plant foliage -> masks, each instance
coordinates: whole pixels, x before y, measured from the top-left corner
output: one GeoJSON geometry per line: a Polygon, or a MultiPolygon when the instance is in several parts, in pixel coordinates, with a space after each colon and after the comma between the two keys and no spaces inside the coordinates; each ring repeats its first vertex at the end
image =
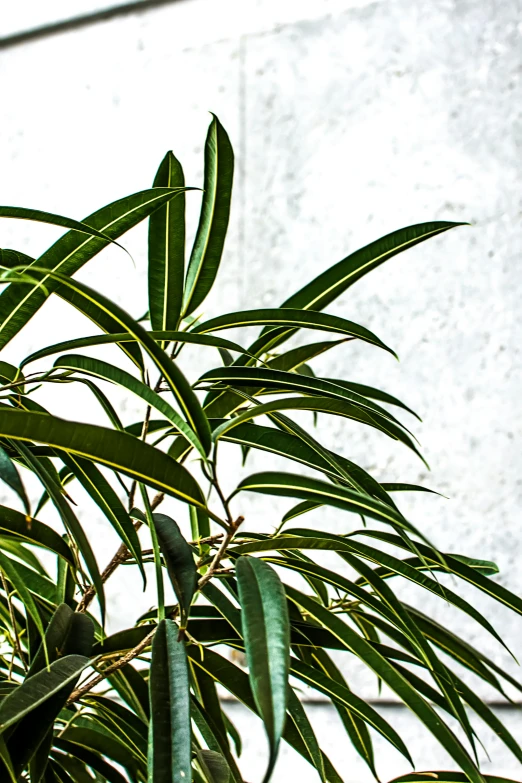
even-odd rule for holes
{"type": "Polygon", "coordinates": [[[309,363],[327,350],[344,351],[355,338],[372,350],[393,351],[366,327],[323,310],[364,275],[402,251],[463,224],[436,221],[402,228],[355,252],[324,271],[280,305],[203,318],[201,308],[218,274],[229,220],[234,163],[231,141],[215,116],[207,133],[201,217],[185,264],[185,180],[181,164],[170,151],[161,162],[152,187],[111,204],[80,221],[36,210],[2,206],[0,216],[48,222],[70,230],[35,260],[12,249],[1,250],[0,347],[6,346],[52,296],[59,296],[94,324],[84,337],[44,346],[15,365],[0,360],[0,474],[14,507],[0,506],[0,777],[2,781],[101,783],[242,783],[240,736],[220,704],[220,694],[226,691],[264,721],[269,752],[259,780],[270,781],[282,740],[313,765],[322,783],[341,782],[348,770],[336,770],[320,747],[299,695],[305,685],[333,703],[353,749],[375,774],[385,775],[374,756],[372,737],[381,735],[410,763],[410,752],[396,729],[344,679],[354,655],[416,716],[448,751],[458,772],[408,773],[394,783],[501,781],[479,772],[471,710],[492,729],[520,762],[522,748],[468,682],[477,677],[503,695],[505,685],[522,691],[522,686],[479,650],[398,597],[396,584],[407,580],[463,612],[503,644],[491,623],[458,590],[463,581],[522,615],[522,600],[495,581],[496,565],[438,550],[401,511],[393,498],[396,491],[430,491],[421,486],[382,483],[344,455],[332,452],[321,443],[321,429],[297,423],[323,414],[361,423],[419,454],[415,440],[401,419],[413,411],[387,392],[351,380],[316,377],[309,363]],[[148,314],[140,320],[74,275],[92,258],[134,226],[148,218],[148,314]],[[137,593],[146,575],[156,581],[156,605],[127,629],[107,635],[105,585],[117,569],[133,568],[137,593]],[[38,402],[47,384],[60,385],[67,394],[86,388],[107,417],[105,426],[67,420],[38,402]],[[121,544],[102,571],[93,550],[93,530],[73,502],[77,486],[87,493],[121,544]],[[285,517],[271,519],[273,533],[251,531],[242,515],[245,492],[289,498],[285,517]],[[343,535],[299,525],[298,517],[330,505],[347,516],[343,535]],[[222,487],[225,453],[221,441],[238,446],[247,467],[230,495],[222,487]],[[118,387],[133,396],[144,412],[140,422],[122,421],[111,398],[118,387]],[[209,364],[193,383],[181,368],[189,345],[201,352],[209,364]],[[235,342],[221,335],[222,330],[260,327],[256,340],[235,342]],[[31,506],[25,487],[29,473],[42,490],[39,502],[31,506]],[[255,450],[265,459],[266,470],[248,475],[248,460],[255,450]],[[116,364],[97,357],[97,349],[110,343],[120,354],[116,364]],[[285,471],[272,470],[274,454],[288,463],[285,471]],[[349,652],[343,672],[338,668],[338,651],[349,652]],[[169,580],[176,604],[164,601],[169,580]],[[324,566],[323,551],[338,565],[324,566]],[[52,507],[54,523],[41,521],[52,507]]]}

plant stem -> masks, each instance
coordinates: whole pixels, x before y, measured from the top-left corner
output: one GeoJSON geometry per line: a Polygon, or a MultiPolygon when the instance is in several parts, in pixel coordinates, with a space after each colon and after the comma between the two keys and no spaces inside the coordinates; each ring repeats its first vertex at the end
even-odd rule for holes
{"type": "Polygon", "coordinates": [[[150,643],[156,631],[156,626],[137,646],[132,649],[121,658],[109,666],[105,670],[83,686],[75,690],[69,698],[67,704],[71,704],[89,692],[93,687],[101,682],[113,673],[127,664],[141,653],[150,643]]]}
{"type": "Polygon", "coordinates": [[[200,579],[198,583],[198,589],[201,590],[208,581],[213,577],[220,565],[220,563],[225,554],[227,549],[238,529],[244,520],[244,517],[239,516],[236,520],[230,523],[229,528],[207,571],[200,579]]]}
{"type": "Polygon", "coordinates": [[[0,576],[3,588],[5,593],[8,606],[11,624],[13,629],[14,643],[9,671],[9,679],[11,679],[15,652],[17,653],[25,672],[27,672],[27,667],[18,636],[16,626],[15,618],[11,598],[3,571],[0,568],[0,576]]]}

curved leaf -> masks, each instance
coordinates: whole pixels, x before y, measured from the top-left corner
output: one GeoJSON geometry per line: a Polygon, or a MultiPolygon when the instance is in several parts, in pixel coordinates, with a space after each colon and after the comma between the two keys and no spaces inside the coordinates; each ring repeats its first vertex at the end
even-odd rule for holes
{"type": "Polygon", "coordinates": [[[74,568],[75,564],[74,558],[70,548],[60,535],[55,532],[51,527],[32,518],[29,519],[22,513],[4,506],[0,506],[0,535],[9,535],[27,542],[33,545],[40,546],[57,554],[65,560],[74,568]]]}
{"type": "Polygon", "coordinates": [[[82,372],[101,379],[110,381],[131,391],[168,418],[199,452],[203,457],[207,456],[197,436],[170,404],[151,388],[124,370],[109,363],[95,358],[74,354],[69,354],[59,357],[54,363],[53,367],[82,372]]]}
{"type": "Polygon", "coordinates": [[[345,624],[339,617],[325,609],[308,597],[293,588],[287,586],[286,590],[288,597],[336,635],[346,646],[394,690],[401,699],[421,720],[465,772],[472,783],[484,783],[484,779],[467,752],[458,739],[440,718],[435,711],[401,675],[392,667],[390,663],[365,640],[345,624]]]}
{"type": "Polygon", "coordinates": [[[29,501],[23,483],[17,470],[11,459],[4,449],[0,445],[0,479],[12,489],[18,496],[22,502],[28,517],[32,516],[29,501]]]}
{"type": "MultiPolygon", "coordinates": [[[[369,330],[341,317],[317,312],[307,312],[299,309],[283,308],[260,309],[240,311],[211,319],[198,325],[193,329],[193,333],[204,333],[224,329],[259,325],[282,326],[297,328],[305,328],[344,334],[360,339],[371,344],[382,348],[395,356],[394,352],[369,330]]],[[[251,347],[251,353],[258,355],[262,352],[257,348],[251,347]]]]}
{"type": "MultiPolygon", "coordinates": [[[[107,239],[84,235],[74,229],[61,238],[28,268],[32,275],[36,267],[41,268],[68,276],[74,274],[89,260],[112,241],[150,215],[153,211],[166,203],[179,194],[180,190],[165,188],[155,188],[139,192],[108,205],[86,218],[84,222],[93,228],[107,235],[107,239]]],[[[0,296],[0,349],[10,341],[42,305],[47,297],[42,288],[42,284],[49,293],[60,287],[57,279],[44,274],[39,283],[28,286],[9,286],[0,296]]]]}
{"type": "Polygon", "coordinates": [[[205,151],[204,189],[199,223],[188,266],[183,297],[183,316],[189,315],[204,301],[213,284],[217,274],[223,250],[229,219],[234,167],[234,155],[227,133],[214,114],[206,138],[205,151]]]}
{"type": "Polygon", "coordinates": [[[71,682],[75,682],[83,670],[89,665],[89,661],[86,657],[79,655],[69,655],[55,661],[49,666],[28,679],[6,697],[0,704],[0,731],[3,732],[7,728],[38,707],[71,682]]]}
{"type": "MultiPolygon", "coordinates": [[[[137,338],[127,332],[122,332],[111,334],[102,334],[67,340],[41,349],[31,354],[22,361],[20,368],[32,362],[63,351],[80,348],[115,343],[126,343],[135,342],[137,338]]],[[[160,331],[148,331],[147,333],[154,341],[162,341],[188,343],[226,349],[236,352],[245,352],[244,348],[236,343],[229,340],[211,335],[172,330],[164,330],[160,331]]]]}
{"type": "Polygon", "coordinates": [[[98,426],[68,421],[49,415],[22,411],[1,409],[0,414],[0,435],[23,441],[35,441],[48,444],[63,450],[108,466],[159,490],[197,506],[205,507],[204,499],[201,490],[189,472],[181,465],[167,455],[130,435],[98,426]]]}
{"type": "Polygon", "coordinates": [[[185,630],[187,625],[191,602],[197,587],[198,574],[194,559],[193,551],[183,536],[177,524],[172,518],[155,512],[152,516],[161,551],[163,555],[171,583],[179,602],[181,620],[180,627],[181,631],[185,630]]]}

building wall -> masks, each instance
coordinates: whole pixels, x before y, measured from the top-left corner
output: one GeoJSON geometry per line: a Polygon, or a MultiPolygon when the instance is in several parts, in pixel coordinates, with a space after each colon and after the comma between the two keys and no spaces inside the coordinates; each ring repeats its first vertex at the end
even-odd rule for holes
{"type": "MultiPolygon", "coordinates": [[[[520,73],[520,3],[489,0],[348,1],[184,0],[80,25],[10,45],[7,36],[23,29],[23,19],[6,21],[0,43],[0,203],[32,206],[81,218],[107,202],[150,185],[160,159],[170,147],[184,164],[187,184],[201,185],[203,143],[210,110],[217,114],[231,135],[237,159],[233,212],[226,251],[216,290],[206,305],[207,315],[254,306],[277,306],[293,290],[358,247],[400,226],[436,218],[472,223],[403,254],[366,277],[328,309],[370,327],[399,353],[400,363],[376,349],[349,343],[324,356],[316,366],[320,374],[374,384],[404,399],[422,416],[422,423],[409,420],[432,470],[390,440],[334,419],[321,421],[323,442],[388,481],[403,480],[432,487],[449,499],[419,494],[401,497],[401,509],[442,549],[497,561],[500,583],[522,595],[521,474],[521,322],[520,73]]],[[[112,248],[90,263],[79,277],[113,296],[137,317],[146,309],[144,228],[131,232],[125,242],[137,265],[112,248]]],[[[52,301],[5,350],[2,358],[15,360],[46,343],[63,339],[63,325],[78,335],[92,331],[77,314],[52,301]]],[[[492,639],[439,600],[426,601],[405,585],[399,592],[476,644],[517,676],[518,668],[492,639]]],[[[124,627],[153,602],[151,590],[143,596],[133,573],[124,570],[109,583],[112,628],[124,627]]],[[[4,220],[0,226],[0,245],[36,255],[58,235],[52,228],[4,220]]],[[[522,643],[522,621],[470,589],[465,594],[496,626],[516,654],[522,643]]],[[[248,528],[272,529],[290,504],[244,497],[236,508],[247,516],[248,528]]],[[[419,769],[442,764],[439,753],[401,709],[384,706],[411,737],[419,769]]],[[[330,708],[316,704],[311,710],[333,755],[347,746],[330,708]]],[[[61,391],[46,392],[49,407],[75,419],[97,415],[86,393],[73,408],[61,391]]],[[[116,546],[104,523],[87,507],[85,514],[102,565],[116,546]]],[[[343,656],[343,667],[358,693],[379,701],[374,678],[343,656]]],[[[320,511],[302,522],[346,532],[358,523],[349,515],[320,511]]],[[[517,762],[491,739],[492,763],[483,769],[517,776],[517,762]]],[[[382,749],[382,779],[407,770],[382,749]]],[[[369,780],[368,772],[354,765],[345,772],[348,780],[369,780]]],[[[140,409],[122,398],[119,409],[130,422],[140,409]]],[[[262,745],[250,740],[246,751],[254,770],[262,745]]],[[[241,468],[229,454],[226,480],[235,481],[241,468]]],[[[38,25],[63,19],[59,3],[38,25]]],[[[247,467],[250,473],[269,462],[253,455],[247,467]]],[[[514,732],[522,735],[521,719],[509,713],[514,732]]],[[[190,204],[190,221],[195,222],[198,196],[190,204]]],[[[195,379],[198,368],[195,356],[187,371],[195,379]]],[[[82,3],[77,12],[93,11],[96,4],[82,3]]],[[[481,687],[481,696],[493,700],[493,693],[481,687]]]]}

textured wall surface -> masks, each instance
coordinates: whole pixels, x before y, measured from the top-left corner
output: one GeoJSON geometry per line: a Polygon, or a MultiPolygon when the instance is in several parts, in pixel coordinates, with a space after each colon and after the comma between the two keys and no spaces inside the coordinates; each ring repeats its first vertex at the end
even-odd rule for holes
{"type": "MultiPolygon", "coordinates": [[[[302,2],[187,0],[0,50],[0,203],[33,206],[81,218],[108,201],[150,185],[159,160],[170,147],[183,160],[188,184],[201,184],[203,144],[209,109],[217,113],[229,132],[237,155],[237,169],[231,229],[217,288],[206,306],[208,314],[254,306],[276,306],[305,282],[358,247],[398,227],[430,219],[464,220],[472,223],[405,253],[365,278],[328,309],[370,327],[399,353],[400,363],[376,349],[349,342],[317,361],[317,373],[375,384],[407,401],[424,421],[409,420],[432,470],[394,442],[335,419],[321,421],[323,442],[369,469],[377,478],[426,484],[450,499],[422,495],[401,497],[401,508],[440,548],[495,560],[500,566],[499,582],[522,595],[522,534],[519,517],[522,504],[521,295],[520,98],[520,4],[487,0],[358,2],[306,0],[302,2]]],[[[137,267],[118,249],[107,250],[80,273],[81,278],[115,297],[137,316],[145,310],[144,229],[137,229],[126,240],[137,267]]],[[[15,360],[48,342],[62,340],[64,322],[76,334],[92,333],[78,315],[52,301],[2,355],[15,360]]],[[[112,627],[123,627],[152,602],[129,571],[113,577],[108,594],[114,601],[112,627]]],[[[422,598],[422,608],[458,631],[516,674],[517,668],[499,646],[472,622],[455,616],[443,602],[422,598]]],[[[0,226],[0,245],[36,255],[57,235],[53,229],[4,220],[0,226]]],[[[467,596],[491,619],[514,651],[521,652],[522,621],[470,589],[467,596]]],[[[291,503],[243,498],[237,508],[247,516],[249,528],[271,529],[291,503]]],[[[399,709],[396,721],[413,740],[419,768],[443,764],[439,752],[399,709]]],[[[90,524],[101,565],[110,557],[115,543],[102,520],[87,510],[83,518],[90,524]]],[[[45,400],[53,410],[76,419],[96,414],[87,395],[74,407],[55,389],[45,400]]],[[[379,698],[374,679],[344,656],[343,665],[356,690],[368,698],[379,698]]],[[[325,705],[311,710],[327,742],[345,747],[335,718],[325,705]]],[[[332,512],[311,514],[303,523],[345,530],[357,524],[352,517],[332,512]]],[[[492,770],[517,775],[517,763],[491,740],[492,770]]],[[[382,750],[383,777],[406,770],[382,750]]],[[[140,410],[122,399],[119,409],[130,423],[140,410]]],[[[366,780],[368,772],[354,765],[349,780],[366,780]]],[[[247,751],[254,767],[261,745],[250,742],[247,751]]],[[[241,469],[231,455],[228,467],[231,483],[241,469]]],[[[251,458],[249,472],[268,464],[267,459],[251,458]]],[[[509,719],[520,738],[522,726],[514,714],[509,719]]],[[[416,601],[416,593],[404,586],[400,593],[416,601]]],[[[196,377],[198,366],[191,362],[188,375],[196,377]]]]}

